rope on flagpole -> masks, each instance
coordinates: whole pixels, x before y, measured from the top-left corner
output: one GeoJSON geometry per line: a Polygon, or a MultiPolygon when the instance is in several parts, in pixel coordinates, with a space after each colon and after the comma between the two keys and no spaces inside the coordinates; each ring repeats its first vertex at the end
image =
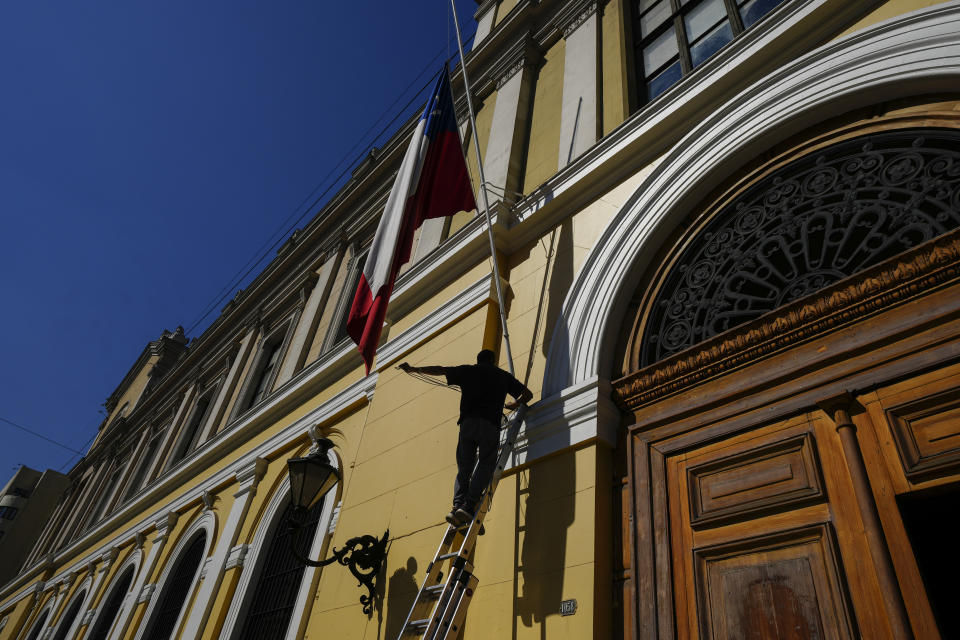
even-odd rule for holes
{"type": "Polygon", "coordinates": [[[458,46],[461,70],[462,72],[474,146],[476,154],[481,188],[479,189],[483,203],[491,254],[502,331],[507,353],[507,362],[510,374],[515,375],[513,360],[505,314],[505,309],[495,245],[485,179],[481,154],[478,139],[475,115],[472,103],[471,92],[465,66],[465,60],[459,22],[454,0],[450,0],[458,46]]]}

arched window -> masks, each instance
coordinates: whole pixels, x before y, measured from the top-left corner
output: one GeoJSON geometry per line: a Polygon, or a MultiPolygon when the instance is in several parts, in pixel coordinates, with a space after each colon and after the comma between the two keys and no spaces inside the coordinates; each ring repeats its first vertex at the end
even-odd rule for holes
{"type": "Polygon", "coordinates": [[[334,498],[329,494],[310,511],[306,525],[292,533],[286,525],[287,519],[292,510],[292,505],[288,504],[277,521],[275,533],[264,550],[258,578],[254,587],[238,639],[247,640],[256,640],[264,638],[282,638],[286,635],[296,603],[306,567],[295,558],[291,551],[291,535],[295,536],[292,543],[304,553],[310,548],[327,501],[334,498]]]}
{"type": "Polygon", "coordinates": [[[79,615],[86,596],[86,592],[84,589],[75,597],[60,620],[52,640],[65,640],[69,631],[73,628],[76,621],[79,615]]]}
{"type": "Polygon", "coordinates": [[[102,606],[99,614],[87,640],[105,640],[117,616],[125,596],[129,590],[133,580],[135,566],[131,564],[123,573],[116,582],[112,590],[102,606]]]}
{"type": "Polygon", "coordinates": [[[908,128],[849,138],[786,164],[746,188],[695,229],[671,264],[646,312],[647,320],[633,369],[652,364],[783,305],[814,292],[960,226],[960,130],[944,128],[908,128]]]}
{"type": "Polygon", "coordinates": [[[36,640],[44,627],[49,616],[50,611],[49,607],[47,610],[41,613],[28,635],[26,636],[25,640],[36,640]]]}
{"type": "Polygon", "coordinates": [[[145,640],[167,640],[172,637],[178,620],[195,578],[200,569],[206,544],[206,530],[197,533],[181,554],[162,591],[144,636],[145,640]]]}

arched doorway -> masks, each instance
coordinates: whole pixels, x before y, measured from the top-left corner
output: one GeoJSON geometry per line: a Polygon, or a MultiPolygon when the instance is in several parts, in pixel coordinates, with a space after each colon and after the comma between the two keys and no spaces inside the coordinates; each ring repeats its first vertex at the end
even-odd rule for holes
{"type": "Polygon", "coordinates": [[[629,560],[624,585],[625,626],[643,637],[719,638],[776,637],[853,638],[951,637],[960,623],[951,611],[952,582],[938,567],[960,565],[954,545],[925,535],[933,514],[956,506],[960,483],[960,373],[960,118],[948,115],[960,101],[916,97],[913,116],[896,104],[881,119],[857,120],[800,137],[715,191],[676,229],[634,299],[642,300],[629,322],[622,362],[626,375],[614,383],[615,396],[629,417],[623,449],[630,482],[622,513],[629,560]]]}

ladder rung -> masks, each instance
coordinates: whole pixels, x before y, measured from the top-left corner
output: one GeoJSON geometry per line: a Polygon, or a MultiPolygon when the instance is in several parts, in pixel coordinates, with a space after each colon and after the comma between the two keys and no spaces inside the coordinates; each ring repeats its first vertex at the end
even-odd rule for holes
{"type": "Polygon", "coordinates": [[[434,598],[438,597],[445,587],[445,583],[442,583],[435,585],[423,588],[424,593],[434,598]]]}
{"type": "Polygon", "coordinates": [[[444,554],[437,556],[436,561],[440,561],[448,559],[460,557],[460,552],[452,552],[444,554]]]}
{"type": "Polygon", "coordinates": [[[419,627],[421,629],[426,628],[430,621],[430,619],[421,619],[419,620],[412,621],[408,623],[407,628],[411,630],[415,630],[419,627]]]}

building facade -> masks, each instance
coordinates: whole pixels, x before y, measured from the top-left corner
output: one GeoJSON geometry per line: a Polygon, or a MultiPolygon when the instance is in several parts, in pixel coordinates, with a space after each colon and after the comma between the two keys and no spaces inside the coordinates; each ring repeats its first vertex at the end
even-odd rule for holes
{"type": "Polygon", "coordinates": [[[42,472],[21,465],[0,492],[0,558],[5,559],[0,569],[0,581],[5,582],[14,577],[27,555],[32,551],[36,538],[36,531],[46,526],[52,512],[69,483],[67,477],[57,471],[49,470],[42,472]]]}
{"type": "MultiPolygon", "coordinates": [[[[949,638],[957,634],[949,578],[958,556],[937,521],[958,502],[960,343],[960,2],[800,0],[549,0],[489,0],[478,5],[476,37],[466,62],[478,113],[474,131],[461,110],[465,150],[477,139],[483,155],[515,371],[536,397],[476,549],[477,588],[465,623],[464,638],[949,638]]],[[[397,282],[374,369],[368,377],[342,323],[413,122],[357,167],[350,182],[280,249],[276,257],[202,335],[189,340],[178,329],[149,344],[106,403],[109,414],[86,456],[69,472],[70,486],[17,574],[0,589],[0,639],[313,638],[396,638],[445,526],[455,468],[457,394],[403,375],[395,364],[460,364],[491,347],[507,366],[484,223],[473,211],[423,225],[412,259],[397,282]],[[324,436],[341,477],[297,534],[285,527],[290,492],[285,460],[302,455],[324,436]],[[352,537],[389,531],[386,561],[365,614],[355,578],[343,567],[306,568],[291,559],[290,542],[323,559],[352,537]]]]}

